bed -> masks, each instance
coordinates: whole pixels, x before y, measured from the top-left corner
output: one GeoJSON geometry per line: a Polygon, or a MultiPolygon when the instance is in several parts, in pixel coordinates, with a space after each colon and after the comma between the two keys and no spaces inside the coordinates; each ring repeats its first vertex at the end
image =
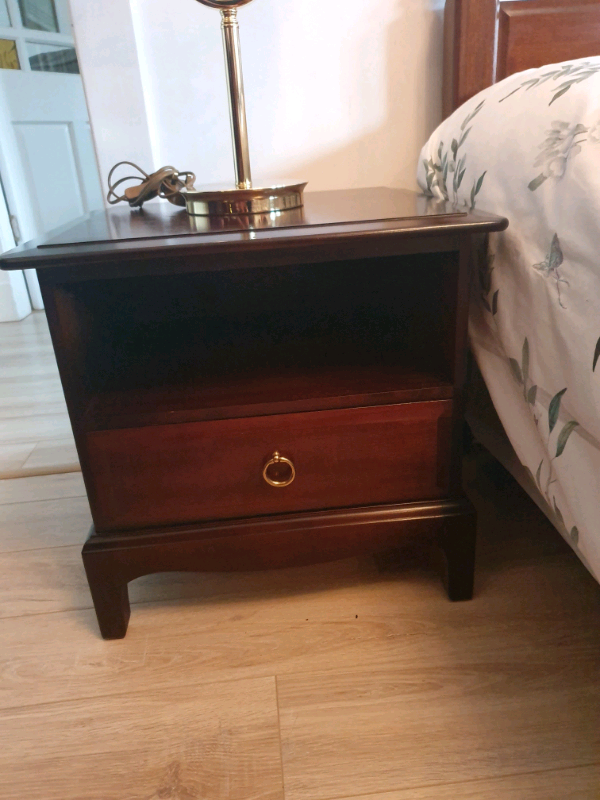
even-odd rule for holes
{"type": "Polygon", "coordinates": [[[467,419],[475,436],[510,471],[566,539],[596,579],[600,581],[600,1],[516,0],[448,0],[445,11],[444,108],[446,118],[422,149],[417,179],[424,192],[464,207],[477,208],[509,217],[509,229],[480,243],[474,268],[469,331],[475,367],[468,398],[467,419]]]}

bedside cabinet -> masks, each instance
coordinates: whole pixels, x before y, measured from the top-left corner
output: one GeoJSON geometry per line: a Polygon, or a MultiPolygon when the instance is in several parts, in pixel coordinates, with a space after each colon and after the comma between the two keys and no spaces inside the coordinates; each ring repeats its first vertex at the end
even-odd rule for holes
{"type": "Polygon", "coordinates": [[[446,556],[448,596],[455,601],[472,597],[476,514],[461,490],[461,446],[470,254],[473,237],[507,227],[503,218],[459,211],[407,191],[376,189],[306,194],[305,209],[276,216],[206,220],[164,204],[94,213],[40,241],[22,246],[0,258],[3,269],[37,268],[94,522],[82,554],[102,636],[123,638],[129,619],[127,581],[152,572],[267,569],[331,560],[396,546],[409,538],[437,539],[446,556]]]}

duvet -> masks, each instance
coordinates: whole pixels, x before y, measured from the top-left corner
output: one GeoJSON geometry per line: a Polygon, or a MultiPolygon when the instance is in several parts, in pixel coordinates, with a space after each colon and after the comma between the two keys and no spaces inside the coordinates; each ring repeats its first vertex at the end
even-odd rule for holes
{"type": "Polygon", "coordinates": [[[480,208],[509,218],[509,230],[490,236],[489,250],[473,280],[469,328],[472,349],[501,421],[517,455],[543,499],[546,512],[596,578],[600,581],[600,57],[546,66],[516,74],[480,93],[460,108],[435,131],[421,152],[417,180],[423,192],[465,208],[480,208]]]}

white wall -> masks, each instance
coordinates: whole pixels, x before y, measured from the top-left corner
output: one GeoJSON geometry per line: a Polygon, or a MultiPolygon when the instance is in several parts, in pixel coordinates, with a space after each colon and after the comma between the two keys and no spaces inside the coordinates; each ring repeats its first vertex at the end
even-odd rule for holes
{"type": "MultiPolygon", "coordinates": [[[[309,190],[380,185],[415,187],[416,160],[421,146],[441,118],[442,0],[256,0],[239,10],[253,178],[276,176],[309,180],[309,190]]],[[[197,172],[197,185],[232,180],[233,173],[220,28],[220,13],[191,0],[105,0],[101,3],[71,0],[76,37],[104,183],[111,164],[128,157],[147,168],[168,164],[197,172]]]]}
{"type": "Polygon", "coordinates": [[[87,0],[70,0],[71,15],[79,65],[82,76],[103,189],[106,194],[106,179],[112,165],[120,160],[130,160],[150,167],[153,159],[146,106],[153,100],[146,96],[142,85],[136,39],[130,4],[132,0],[102,0],[98,3],[87,0]]]}

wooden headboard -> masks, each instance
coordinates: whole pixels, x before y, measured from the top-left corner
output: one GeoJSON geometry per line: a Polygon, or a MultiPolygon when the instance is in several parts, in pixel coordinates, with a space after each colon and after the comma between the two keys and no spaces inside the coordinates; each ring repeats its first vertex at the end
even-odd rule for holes
{"type": "Polygon", "coordinates": [[[460,105],[478,92],[509,75],[522,70],[571,59],[600,55],[600,0],[446,0],[444,46],[444,92],[443,99],[444,117],[448,115],[460,105]]]}

